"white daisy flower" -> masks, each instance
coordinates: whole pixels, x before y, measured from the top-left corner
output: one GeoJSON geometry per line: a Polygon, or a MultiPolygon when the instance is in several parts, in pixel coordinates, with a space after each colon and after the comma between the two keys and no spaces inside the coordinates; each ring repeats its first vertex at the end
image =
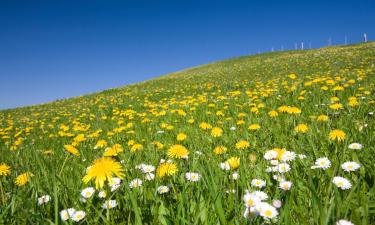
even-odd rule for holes
{"type": "Polygon", "coordinates": [[[275,218],[278,214],[278,213],[275,207],[267,203],[263,202],[262,202],[255,207],[258,212],[259,212],[260,216],[261,216],[265,219],[270,219],[275,218]]]}
{"type": "Polygon", "coordinates": [[[298,158],[301,159],[305,159],[307,156],[303,154],[298,154],[298,158]]]}
{"type": "Polygon", "coordinates": [[[289,151],[285,151],[282,155],[281,160],[285,162],[287,161],[291,161],[295,160],[296,156],[297,155],[293,152],[289,151]]]}
{"type": "Polygon", "coordinates": [[[359,150],[363,148],[362,144],[358,143],[353,143],[349,144],[348,148],[354,150],[359,150]]]}
{"type": "Polygon", "coordinates": [[[91,198],[95,192],[95,189],[93,187],[89,187],[84,189],[81,191],[81,196],[86,199],[91,198]]]}
{"type": "Polygon", "coordinates": [[[257,210],[256,211],[255,207],[249,207],[248,209],[248,206],[245,210],[245,211],[243,215],[246,218],[251,219],[255,217],[259,214],[257,210]]]}
{"type": "Polygon", "coordinates": [[[115,200],[108,200],[104,202],[102,206],[103,209],[111,209],[116,207],[117,205],[117,201],[115,200]]]}
{"type": "Polygon", "coordinates": [[[233,126],[231,127],[230,128],[231,131],[235,131],[236,129],[237,128],[233,126]]]}
{"type": "Polygon", "coordinates": [[[137,179],[132,180],[129,185],[130,188],[137,188],[143,185],[141,184],[143,183],[141,179],[135,178],[137,179]]]}
{"type": "Polygon", "coordinates": [[[168,193],[170,189],[169,188],[168,186],[159,186],[157,190],[157,191],[159,194],[163,194],[168,193]]]}
{"type": "Polygon", "coordinates": [[[252,186],[262,188],[262,187],[266,186],[266,182],[265,180],[257,179],[253,179],[251,182],[251,184],[252,186]]]}
{"type": "Polygon", "coordinates": [[[220,163],[220,168],[223,170],[228,170],[226,171],[230,170],[230,166],[228,162],[223,162],[225,163],[220,163]]]}
{"type": "Polygon", "coordinates": [[[278,160],[271,160],[270,163],[271,165],[276,166],[280,163],[279,162],[278,160]]]}
{"type": "Polygon", "coordinates": [[[256,191],[252,192],[252,193],[257,196],[263,201],[268,199],[268,196],[265,192],[261,191],[256,191]]]}
{"type": "Polygon", "coordinates": [[[329,159],[326,157],[321,157],[323,158],[318,158],[315,163],[316,164],[312,167],[313,169],[316,168],[327,169],[331,167],[331,163],[329,159]]]}
{"type": "Polygon", "coordinates": [[[65,221],[69,219],[70,218],[69,214],[67,210],[63,210],[61,211],[60,212],[60,217],[62,221],[65,221]]]}
{"type": "Polygon", "coordinates": [[[146,174],[147,173],[151,173],[155,171],[155,167],[151,165],[143,165],[141,168],[142,172],[146,174]]]}
{"type": "Polygon", "coordinates": [[[148,181],[154,180],[155,176],[153,173],[148,173],[145,175],[145,179],[148,181]]]}
{"type": "Polygon", "coordinates": [[[101,191],[98,193],[98,197],[101,198],[106,198],[107,194],[105,191],[101,191]]]}
{"type": "Polygon", "coordinates": [[[282,202],[280,200],[276,199],[272,201],[272,205],[276,208],[281,208],[282,204],[282,202]]]}
{"type": "Polygon", "coordinates": [[[192,172],[187,172],[185,175],[185,177],[188,181],[195,182],[199,181],[199,180],[201,176],[200,174],[192,172]]]}
{"type": "Polygon", "coordinates": [[[109,186],[118,185],[121,183],[121,179],[117,177],[112,177],[114,178],[110,179],[109,184],[109,186]]]}
{"type": "Polygon", "coordinates": [[[281,181],[279,184],[279,188],[283,190],[290,190],[292,185],[292,182],[288,181],[281,181]]]}
{"type": "Polygon", "coordinates": [[[111,192],[113,192],[117,190],[119,188],[120,188],[121,185],[119,184],[115,184],[111,186],[111,192]]]}
{"type": "Polygon", "coordinates": [[[267,161],[268,160],[276,159],[278,155],[278,152],[274,150],[269,150],[265,152],[264,157],[267,161]]]}
{"type": "Polygon", "coordinates": [[[352,161],[348,161],[350,162],[346,162],[341,165],[341,167],[344,171],[349,172],[355,171],[356,170],[360,168],[361,167],[360,164],[357,163],[352,161]]]}
{"type": "Polygon", "coordinates": [[[353,223],[347,220],[342,219],[338,221],[337,220],[336,225],[355,225],[353,223]]]}
{"type": "Polygon", "coordinates": [[[256,195],[253,193],[246,193],[243,198],[243,199],[245,203],[245,205],[247,208],[256,206],[257,205],[260,203],[261,203],[261,201],[260,197],[256,195]]]}
{"type": "Polygon", "coordinates": [[[348,179],[341,177],[334,177],[333,179],[333,183],[338,187],[343,190],[345,190],[350,189],[352,185],[350,181],[348,179]]]}
{"type": "Polygon", "coordinates": [[[281,173],[285,173],[289,171],[291,170],[289,169],[291,169],[289,164],[285,163],[280,163],[277,168],[279,170],[277,171],[281,173]]]}
{"type": "Polygon", "coordinates": [[[239,174],[236,172],[234,172],[231,176],[230,174],[230,178],[234,180],[238,180],[239,178],[239,174]]]}
{"type": "Polygon", "coordinates": [[[42,197],[38,198],[38,205],[42,205],[48,203],[51,199],[50,195],[43,195],[45,196],[40,196],[42,197]]]}
{"type": "Polygon", "coordinates": [[[78,222],[85,218],[86,214],[84,211],[76,211],[71,218],[73,221],[78,222]]]}

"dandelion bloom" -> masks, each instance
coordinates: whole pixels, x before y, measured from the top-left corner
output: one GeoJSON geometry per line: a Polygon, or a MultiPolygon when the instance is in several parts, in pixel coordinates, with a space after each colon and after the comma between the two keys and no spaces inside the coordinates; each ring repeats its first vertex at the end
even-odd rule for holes
{"type": "Polygon", "coordinates": [[[91,180],[95,179],[96,188],[98,189],[103,187],[104,186],[104,182],[107,181],[111,180],[114,175],[120,178],[124,177],[123,169],[120,163],[111,158],[107,157],[103,157],[95,160],[92,166],[89,167],[87,171],[85,176],[82,179],[84,183],[88,183],[91,180]]]}
{"type": "Polygon", "coordinates": [[[187,135],[183,133],[179,133],[176,138],[178,142],[179,141],[184,141],[187,137],[187,135]]]}
{"type": "Polygon", "coordinates": [[[18,186],[22,186],[26,184],[30,181],[30,179],[33,175],[33,174],[29,172],[24,172],[26,173],[23,173],[18,176],[17,177],[15,181],[15,184],[18,186]]]}
{"type": "Polygon", "coordinates": [[[156,173],[158,177],[171,176],[177,173],[178,169],[176,164],[171,162],[165,162],[160,164],[156,171],[156,173]]]}
{"type": "Polygon", "coordinates": [[[10,174],[11,170],[10,166],[6,165],[8,164],[3,163],[1,164],[0,165],[0,176],[8,176],[10,174]]]}
{"type": "Polygon", "coordinates": [[[187,149],[184,146],[180,145],[174,145],[170,147],[167,154],[169,156],[167,157],[176,158],[185,158],[187,157],[189,153],[187,149]]]}
{"type": "Polygon", "coordinates": [[[216,137],[218,137],[222,136],[223,132],[223,130],[219,127],[213,127],[211,131],[211,136],[216,137]]]}
{"type": "Polygon", "coordinates": [[[344,140],[346,136],[345,132],[341,130],[337,129],[332,130],[329,134],[329,139],[333,141],[336,140],[340,142],[344,140]]]}
{"type": "Polygon", "coordinates": [[[142,149],[143,149],[143,145],[138,143],[134,144],[131,148],[131,152],[136,152],[142,149]]]}
{"type": "Polygon", "coordinates": [[[251,130],[257,130],[261,128],[262,127],[258,124],[253,124],[249,125],[248,129],[251,130]]]}
{"type": "Polygon", "coordinates": [[[306,133],[308,130],[308,126],[305,124],[300,124],[296,126],[294,130],[296,131],[294,132],[301,133],[306,133]]]}
{"type": "Polygon", "coordinates": [[[72,154],[76,156],[80,156],[80,154],[78,150],[72,145],[64,145],[65,150],[72,154]]]}
{"type": "Polygon", "coordinates": [[[217,155],[220,155],[225,153],[227,150],[227,148],[223,146],[218,146],[214,149],[214,153],[217,155]]]}
{"type": "Polygon", "coordinates": [[[274,110],[270,111],[269,110],[268,115],[271,117],[277,117],[278,116],[278,112],[274,110]]]}
{"type": "Polygon", "coordinates": [[[236,148],[237,149],[245,149],[249,147],[250,145],[251,144],[247,141],[245,140],[241,140],[237,142],[235,146],[236,148]]]}
{"type": "Polygon", "coordinates": [[[106,149],[104,153],[103,156],[116,156],[120,153],[123,152],[123,149],[121,145],[120,144],[116,144],[111,147],[107,148],[106,149]]]}
{"type": "Polygon", "coordinates": [[[329,117],[326,115],[320,115],[317,117],[317,121],[322,121],[323,122],[324,121],[328,121],[329,117]]]}
{"type": "Polygon", "coordinates": [[[230,158],[225,162],[229,164],[230,168],[234,170],[235,169],[237,169],[240,165],[240,158],[238,157],[232,157],[230,158]]]}
{"type": "Polygon", "coordinates": [[[99,140],[94,147],[94,149],[106,147],[107,146],[107,142],[104,140],[99,140]]]}

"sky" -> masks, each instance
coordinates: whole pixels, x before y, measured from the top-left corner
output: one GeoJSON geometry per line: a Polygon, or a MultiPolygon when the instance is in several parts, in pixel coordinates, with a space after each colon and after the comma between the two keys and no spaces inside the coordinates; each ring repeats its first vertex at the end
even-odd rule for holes
{"type": "Polygon", "coordinates": [[[229,0],[225,1],[185,0],[172,1],[160,0],[137,0],[129,1],[63,0],[37,1],[0,0],[0,109],[11,108],[48,102],[54,100],[86,94],[150,79],[168,73],[199,65],[232,57],[254,54],[281,49],[293,49],[296,42],[304,42],[307,49],[310,44],[314,48],[326,46],[330,37],[333,45],[344,44],[346,35],[348,43],[355,43],[363,41],[363,34],[367,33],[369,40],[375,40],[375,0],[287,1],[253,1],[229,0]]]}

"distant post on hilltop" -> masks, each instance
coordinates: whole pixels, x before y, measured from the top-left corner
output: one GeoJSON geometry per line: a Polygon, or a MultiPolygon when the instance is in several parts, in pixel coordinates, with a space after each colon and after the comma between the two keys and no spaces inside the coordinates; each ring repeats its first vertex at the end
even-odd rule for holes
{"type": "Polygon", "coordinates": [[[304,47],[304,42],[301,42],[301,48],[303,51],[304,47]]]}
{"type": "Polygon", "coordinates": [[[364,42],[367,42],[367,35],[368,34],[364,33],[364,42]]]}

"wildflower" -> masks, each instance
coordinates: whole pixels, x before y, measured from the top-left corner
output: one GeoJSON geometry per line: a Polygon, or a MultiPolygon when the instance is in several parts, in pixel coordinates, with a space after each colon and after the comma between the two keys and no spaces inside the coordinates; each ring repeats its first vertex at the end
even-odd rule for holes
{"type": "Polygon", "coordinates": [[[120,144],[116,144],[111,147],[107,148],[106,148],[104,153],[103,156],[116,156],[120,153],[123,152],[123,149],[121,145],[120,144]]]}
{"type": "Polygon", "coordinates": [[[238,180],[239,178],[239,174],[236,172],[235,172],[229,177],[234,180],[238,180]]]}
{"type": "Polygon", "coordinates": [[[315,165],[311,168],[313,169],[318,168],[325,169],[323,170],[330,168],[331,164],[330,160],[326,157],[321,157],[323,158],[319,158],[315,161],[315,165]]]}
{"type": "Polygon", "coordinates": [[[266,186],[266,181],[259,179],[254,179],[251,181],[251,185],[255,187],[262,188],[262,187],[266,186]]]}
{"type": "Polygon", "coordinates": [[[156,171],[156,173],[158,177],[171,176],[177,173],[178,169],[176,164],[171,162],[164,162],[160,164],[156,171]]]}
{"type": "Polygon", "coordinates": [[[358,143],[352,143],[347,147],[350,149],[354,150],[358,150],[362,149],[363,145],[362,147],[362,144],[358,143]]]}
{"type": "Polygon", "coordinates": [[[261,200],[260,197],[255,195],[256,194],[250,193],[246,193],[244,196],[243,200],[244,200],[246,208],[247,207],[253,207],[259,204],[260,202],[261,204],[261,200]]]}
{"type": "Polygon", "coordinates": [[[42,205],[48,203],[51,199],[50,195],[43,195],[45,196],[40,196],[42,197],[38,198],[38,205],[42,205]]]}
{"type": "Polygon", "coordinates": [[[283,173],[290,171],[290,165],[286,163],[281,163],[277,166],[278,172],[283,173]]]}
{"type": "Polygon", "coordinates": [[[154,180],[155,176],[153,173],[148,173],[145,175],[145,179],[148,181],[154,180]]]}
{"type": "Polygon", "coordinates": [[[187,158],[189,153],[187,149],[184,146],[180,145],[174,145],[170,147],[167,154],[168,154],[168,157],[175,158],[187,158]]]}
{"type": "Polygon", "coordinates": [[[200,174],[191,172],[187,172],[185,175],[185,177],[188,181],[195,182],[199,181],[199,180],[201,176],[200,174]]]}
{"type": "Polygon", "coordinates": [[[80,156],[80,154],[78,150],[72,145],[64,145],[65,150],[72,154],[76,156],[80,156]]]}
{"type": "Polygon", "coordinates": [[[356,170],[360,168],[360,164],[356,163],[357,162],[353,162],[349,161],[351,162],[346,162],[341,165],[341,167],[344,171],[349,172],[355,171],[356,170]]]}
{"type": "Polygon", "coordinates": [[[109,200],[105,201],[102,205],[102,208],[105,209],[111,209],[116,207],[117,205],[117,201],[115,200],[109,200]]]}
{"type": "Polygon", "coordinates": [[[282,204],[282,202],[280,200],[276,199],[272,201],[272,205],[276,208],[281,208],[282,204]]]}
{"type": "Polygon", "coordinates": [[[342,219],[338,221],[337,220],[336,225],[355,225],[353,223],[347,220],[342,219]]]}
{"type": "Polygon", "coordinates": [[[338,187],[343,190],[345,190],[350,189],[352,185],[350,181],[345,178],[341,177],[334,177],[333,179],[333,183],[338,187]]]}
{"type": "Polygon", "coordinates": [[[159,186],[157,190],[158,193],[160,194],[164,194],[169,192],[169,187],[167,186],[159,186]]]}
{"type": "Polygon", "coordinates": [[[99,140],[94,147],[94,149],[106,147],[107,146],[107,142],[104,140],[99,140]]]}
{"type": "Polygon", "coordinates": [[[187,135],[183,133],[180,133],[178,134],[176,139],[178,140],[176,141],[184,141],[187,137],[187,135]]]}
{"type": "Polygon", "coordinates": [[[255,208],[256,207],[246,207],[245,211],[243,215],[246,219],[247,218],[251,219],[255,217],[259,214],[255,208]]]}
{"type": "Polygon", "coordinates": [[[223,162],[225,163],[220,163],[220,168],[223,170],[230,170],[230,166],[228,162],[223,162]]]}
{"type": "Polygon", "coordinates": [[[105,191],[101,191],[98,193],[98,197],[101,198],[106,198],[107,194],[105,191]]]}
{"type": "Polygon", "coordinates": [[[329,117],[325,115],[320,115],[317,117],[317,121],[328,121],[329,117]]]}
{"type": "Polygon", "coordinates": [[[225,153],[227,150],[227,148],[223,146],[218,146],[214,149],[214,153],[217,155],[220,155],[225,153]]]}
{"type": "Polygon", "coordinates": [[[2,163],[0,165],[0,176],[7,176],[11,173],[11,169],[10,166],[6,165],[8,164],[2,163]]]}
{"type": "Polygon", "coordinates": [[[16,177],[15,184],[18,186],[23,186],[28,183],[30,179],[33,175],[33,174],[29,172],[24,172],[26,173],[23,173],[16,177]]]}
{"type": "Polygon", "coordinates": [[[334,103],[332,104],[328,107],[334,110],[336,110],[343,109],[343,105],[340,103],[334,103]]]}
{"type": "Polygon", "coordinates": [[[306,133],[308,130],[308,126],[305,124],[300,124],[296,126],[294,130],[296,131],[294,132],[301,133],[306,133]]]}
{"type": "Polygon", "coordinates": [[[292,182],[288,181],[281,181],[279,184],[279,188],[281,188],[283,190],[290,190],[291,186],[292,186],[292,182]]]}
{"type": "Polygon", "coordinates": [[[212,126],[210,124],[203,122],[201,123],[200,123],[199,127],[204,130],[207,130],[212,128],[212,126]]]}
{"type": "Polygon", "coordinates": [[[223,132],[223,130],[219,127],[213,127],[211,131],[211,136],[216,137],[218,137],[222,136],[223,132]]]}
{"type": "Polygon", "coordinates": [[[264,202],[262,202],[255,207],[261,216],[266,219],[271,219],[277,216],[278,214],[276,208],[269,204],[264,202]]]}
{"type": "Polygon", "coordinates": [[[89,187],[84,189],[81,191],[81,193],[82,197],[86,199],[91,198],[95,192],[95,189],[93,187],[89,187]]]}
{"type": "Polygon", "coordinates": [[[71,217],[72,220],[76,222],[78,222],[85,218],[86,214],[84,211],[76,211],[71,217]]]}
{"type": "Polygon", "coordinates": [[[262,127],[258,124],[252,124],[247,128],[250,130],[254,130],[252,131],[260,129],[262,127]]]}
{"type": "Polygon", "coordinates": [[[269,112],[268,111],[268,115],[271,117],[277,117],[278,116],[278,112],[274,110],[273,110],[269,112]]]}
{"type": "Polygon", "coordinates": [[[278,154],[278,152],[274,150],[269,150],[265,152],[264,157],[266,160],[271,160],[277,158],[278,154]]]}
{"type": "Polygon", "coordinates": [[[60,211],[60,216],[61,220],[65,221],[69,219],[70,217],[69,212],[68,214],[68,210],[64,210],[60,211]]]}
{"type": "Polygon", "coordinates": [[[130,150],[132,151],[130,152],[136,152],[143,149],[143,145],[138,143],[137,143],[133,145],[130,150]]]}
{"type": "Polygon", "coordinates": [[[229,165],[232,170],[233,170],[237,169],[240,165],[240,158],[238,157],[232,157],[230,158],[226,161],[229,165]]]}
{"type": "Polygon", "coordinates": [[[147,165],[143,164],[141,166],[141,171],[146,174],[147,173],[151,173],[155,171],[155,167],[151,165],[147,165]]]}
{"type": "Polygon", "coordinates": [[[247,141],[245,140],[241,140],[237,142],[235,146],[236,148],[237,149],[245,149],[249,147],[250,145],[251,144],[247,141]]]}
{"type": "Polygon", "coordinates": [[[344,140],[346,136],[345,132],[341,130],[337,129],[332,130],[329,134],[329,139],[333,141],[336,140],[340,142],[344,140]]]}
{"type": "Polygon", "coordinates": [[[262,200],[261,201],[267,200],[268,198],[268,196],[265,192],[261,191],[253,191],[255,192],[251,192],[262,200]]]}
{"type": "Polygon", "coordinates": [[[143,185],[141,184],[143,183],[142,180],[141,180],[137,178],[133,180],[132,180],[129,185],[130,188],[137,188],[143,185]]]}
{"type": "Polygon", "coordinates": [[[95,179],[96,188],[99,189],[103,187],[105,181],[109,181],[114,175],[120,178],[124,177],[123,169],[120,163],[111,158],[107,157],[103,157],[95,160],[92,166],[87,170],[86,174],[82,179],[84,183],[88,183],[90,180],[94,180],[95,179]]]}
{"type": "Polygon", "coordinates": [[[286,161],[292,161],[296,158],[296,154],[294,152],[288,151],[286,151],[282,154],[281,159],[281,160],[285,162],[286,161]]]}

